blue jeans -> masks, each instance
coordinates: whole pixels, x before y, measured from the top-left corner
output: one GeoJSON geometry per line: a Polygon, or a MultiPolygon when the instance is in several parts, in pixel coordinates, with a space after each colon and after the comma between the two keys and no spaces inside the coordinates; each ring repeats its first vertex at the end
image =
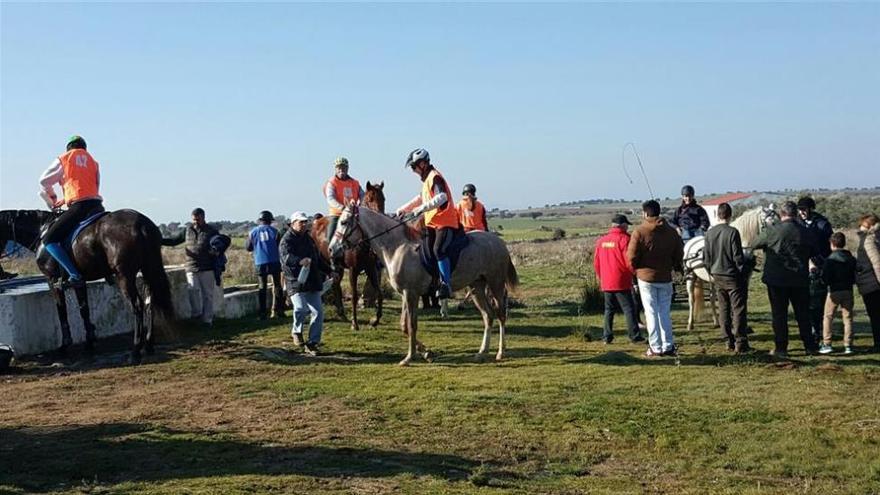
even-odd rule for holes
{"type": "Polygon", "coordinates": [[[652,283],[638,280],[639,290],[645,313],[649,345],[652,351],[659,353],[666,352],[674,349],[674,341],[671,317],[671,308],[673,289],[671,282],[661,283],[652,283]]]}
{"type": "Polygon", "coordinates": [[[309,324],[308,343],[316,344],[320,343],[323,330],[323,322],[324,314],[322,305],[321,294],[318,290],[309,292],[299,292],[290,297],[294,307],[292,333],[302,335],[304,322],[307,316],[311,315],[311,320],[309,324]]]}

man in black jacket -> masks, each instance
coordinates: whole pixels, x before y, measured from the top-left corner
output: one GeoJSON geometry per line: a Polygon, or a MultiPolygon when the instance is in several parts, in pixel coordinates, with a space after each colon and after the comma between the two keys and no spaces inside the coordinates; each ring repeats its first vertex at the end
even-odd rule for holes
{"type": "Polygon", "coordinates": [[[816,253],[810,240],[808,231],[796,222],[797,207],[794,202],[789,201],[784,203],[780,211],[781,223],[767,228],[758,237],[752,245],[753,249],[763,249],[766,256],[762,278],[767,287],[771,307],[772,323],[775,336],[775,349],[770,353],[781,358],[787,358],[789,337],[788,316],[789,303],[793,307],[803,345],[807,354],[814,354],[819,350],[811,331],[809,308],[809,261],[816,253]]]}
{"type": "Polygon", "coordinates": [[[723,203],[718,206],[716,214],[719,222],[705,234],[705,245],[703,251],[703,259],[707,269],[712,276],[718,290],[719,318],[722,329],[727,340],[728,349],[742,354],[750,350],[747,334],[747,303],[748,289],[747,280],[748,272],[745,261],[740,234],[737,229],[729,225],[733,210],[728,203],[723,203]]]}
{"type": "Polygon", "coordinates": [[[287,290],[294,308],[292,335],[295,345],[302,347],[309,355],[317,355],[323,329],[323,309],[321,297],[325,280],[332,270],[324,261],[308,231],[308,217],[304,212],[298,211],[291,215],[290,227],[284,235],[279,246],[282,267],[286,281],[287,290]],[[306,317],[310,314],[311,318],[309,325],[308,341],[303,340],[303,328],[306,317]]]}
{"type": "Polygon", "coordinates": [[[799,198],[797,205],[798,211],[797,223],[804,227],[810,234],[809,241],[815,254],[810,257],[810,315],[811,327],[814,338],[818,341],[823,340],[823,318],[827,291],[827,287],[822,281],[822,269],[825,259],[831,254],[830,239],[833,232],[832,226],[828,219],[815,211],[816,207],[815,200],[809,196],[799,198]]]}

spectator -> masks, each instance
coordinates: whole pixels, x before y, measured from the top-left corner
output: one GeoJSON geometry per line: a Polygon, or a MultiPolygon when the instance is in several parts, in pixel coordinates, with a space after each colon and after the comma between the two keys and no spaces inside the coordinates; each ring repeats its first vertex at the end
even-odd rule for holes
{"type": "Polygon", "coordinates": [[[192,223],[175,238],[163,240],[163,245],[175,246],[185,242],[185,253],[188,258],[185,267],[191,310],[191,318],[200,320],[205,326],[211,327],[213,320],[215,287],[219,284],[215,281],[216,251],[210,246],[211,239],[219,234],[216,228],[206,223],[205,212],[202,208],[195,208],[191,214],[192,223]]]}
{"type": "Polygon", "coordinates": [[[814,339],[818,342],[823,339],[823,318],[827,295],[827,287],[822,278],[821,270],[825,259],[831,254],[830,243],[830,238],[833,232],[832,226],[828,219],[815,211],[816,207],[815,201],[812,197],[804,196],[799,199],[797,204],[798,212],[796,222],[807,229],[810,235],[809,239],[814,252],[809,263],[810,277],[809,291],[810,295],[810,317],[811,329],[814,339]]]}
{"type": "Polygon", "coordinates": [[[720,324],[727,340],[728,349],[742,354],[750,350],[747,334],[747,316],[748,274],[739,230],[729,225],[732,214],[732,207],[727,203],[720,203],[716,212],[718,223],[707,231],[705,238],[705,246],[703,250],[704,262],[714,281],[718,294],[720,324]]]}
{"type": "Polygon", "coordinates": [[[321,296],[324,280],[331,271],[329,266],[325,263],[308,231],[308,216],[299,210],[290,217],[290,227],[281,240],[280,249],[281,262],[286,281],[286,286],[294,309],[292,335],[295,345],[302,347],[306,353],[314,356],[318,354],[318,347],[321,342],[323,327],[323,310],[321,296]],[[303,337],[303,329],[305,318],[311,313],[307,342],[303,337]]]}
{"type": "Polygon", "coordinates": [[[632,290],[633,282],[633,271],[627,259],[627,250],[630,240],[628,228],[631,224],[625,215],[615,215],[608,233],[597,240],[594,252],[594,268],[604,295],[604,324],[603,341],[609,345],[613,340],[613,321],[615,312],[618,307],[626,318],[629,339],[634,343],[646,340],[640,334],[638,323],[638,317],[632,290]]]}
{"type": "Polygon", "coordinates": [[[268,278],[272,276],[273,288],[273,299],[272,318],[284,318],[284,297],[281,282],[281,271],[280,256],[278,247],[280,243],[281,234],[271,225],[275,218],[270,211],[261,211],[258,221],[259,225],[250,231],[246,244],[247,251],[253,252],[256,269],[259,280],[258,300],[259,304],[259,318],[263,320],[267,319],[267,304],[268,278]]]}
{"type": "Polygon", "coordinates": [[[824,284],[828,287],[828,293],[824,308],[823,341],[819,351],[822,354],[829,354],[833,352],[832,343],[832,325],[835,311],[840,307],[844,328],[844,354],[852,354],[853,336],[852,330],[854,301],[853,294],[853,287],[855,280],[856,260],[849,251],[845,249],[846,239],[844,233],[836,232],[830,238],[831,254],[823,261],[822,276],[824,284]]]}
{"type": "Polygon", "coordinates": [[[862,217],[859,222],[859,246],[857,252],[856,282],[870,320],[873,337],[873,352],[880,352],[880,232],[880,218],[876,215],[870,214],[862,217]]]}
{"type": "Polygon", "coordinates": [[[649,344],[646,356],[676,355],[670,311],[673,293],[672,280],[672,269],[682,271],[683,246],[681,238],[676,232],[660,215],[660,204],[654,200],[649,200],[642,205],[644,221],[634,230],[627,251],[628,260],[636,275],[642,302],[645,311],[649,344]]]}
{"type": "Polygon", "coordinates": [[[771,306],[772,322],[775,339],[775,347],[770,354],[782,358],[787,358],[789,338],[788,313],[789,303],[793,308],[806,354],[813,354],[818,350],[811,331],[809,308],[809,274],[808,265],[813,251],[809,232],[795,221],[797,207],[794,202],[788,201],[782,205],[780,213],[781,222],[764,230],[753,243],[752,247],[756,249],[764,249],[766,257],[762,279],[766,286],[771,306]]]}

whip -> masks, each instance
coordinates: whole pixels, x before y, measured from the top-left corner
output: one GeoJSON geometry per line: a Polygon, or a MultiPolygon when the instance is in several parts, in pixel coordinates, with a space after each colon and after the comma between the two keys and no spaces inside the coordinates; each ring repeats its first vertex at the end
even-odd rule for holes
{"type": "Polygon", "coordinates": [[[635,183],[634,182],[627,169],[626,164],[626,152],[627,148],[631,148],[634,155],[635,155],[639,168],[640,169],[649,193],[651,199],[656,199],[656,198],[651,187],[647,176],[641,160],[634,143],[632,142],[628,142],[623,146],[622,153],[622,166],[624,173],[631,184],[635,183]]]}

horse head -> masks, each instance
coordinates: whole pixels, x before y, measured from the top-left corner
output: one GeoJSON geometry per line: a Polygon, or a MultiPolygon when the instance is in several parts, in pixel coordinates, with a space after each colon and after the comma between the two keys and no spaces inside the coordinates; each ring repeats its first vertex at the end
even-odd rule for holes
{"type": "Polygon", "coordinates": [[[776,224],[781,220],[779,214],[776,212],[774,203],[770,203],[769,206],[761,207],[761,221],[762,229],[776,224]]]}
{"type": "Polygon", "coordinates": [[[35,252],[43,232],[54,218],[58,216],[57,212],[38,210],[5,210],[0,212],[0,241],[6,241],[10,240],[35,252]]]}
{"type": "Polygon", "coordinates": [[[385,196],[383,191],[384,187],[384,181],[374,184],[368,181],[366,184],[366,188],[363,201],[363,205],[381,213],[385,213],[385,196]]]}
{"type": "Polygon", "coordinates": [[[341,256],[344,250],[355,248],[362,242],[364,237],[359,225],[359,207],[353,204],[345,207],[340,215],[336,229],[329,245],[329,250],[332,257],[336,257],[341,256]]]}

